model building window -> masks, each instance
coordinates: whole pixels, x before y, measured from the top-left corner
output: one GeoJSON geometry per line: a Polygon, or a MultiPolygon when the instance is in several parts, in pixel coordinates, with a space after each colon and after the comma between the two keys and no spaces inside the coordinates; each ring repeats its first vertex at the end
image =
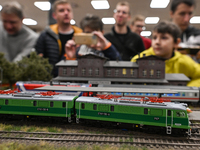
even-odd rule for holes
{"type": "Polygon", "coordinates": [[[119,74],[119,70],[117,68],[115,71],[115,76],[118,76],[119,74]]]}
{"type": "Polygon", "coordinates": [[[126,74],[126,70],[127,69],[123,68],[122,73],[125,77],[126,74]]]}
{"type": "Polygon", "coordinates": [[[75,68],[71,68],[71,75],[74,75],[75,73],[75,68]]]}
{"type": "Polygon", "coordinates": [[[144,68],[143,73],[143,77],[146,77],[147,73],[147,72],[144,68]]]}
{"type": "Polygon", "coordinates": [[[63,75],[66,75],[67,73],[67,69],[65,68],[63,68],[63,75]]]}
{"type": "Polygon", "coordinates": [[[149,61],[149,65],[151,65],[152,64],[150,59],[149,61]]]}
{"type": "Polygon", "coordinates": [[[99,68],[96,68],[95,71],[95,75],[98,76],[99,74],[99,68]]]}
{"type": "Polygon", "coordinates": [[[92,76],[92,69],[90,67],[88,71],[89,71],[89,76],[92,76]]]}
{"type": "Polygon", "coordinates": [[[132,68],[130,74],[131,72],[131,76],[134,76],[134,70],[132,68]]]}
{"type": "Polygon", "coordinates": [[[82,68],[82,74],[84,77],[86,73],[86,69],[84,68],[82,68]]]}
{"type": "Polygon", "coordinates": [[[155,60],[152,60],[152,65],[155,65],[155,60]]]}
{"type": "Polygon", "coordinates": [[[111,69],[107,69],[107,76],[110,76],[111,74],[111,69]]]}
{"type": "Polygon", "coordinates": [[[157,70],[157,77],[160,77],[161,75],[161,74],[160,70],[157,70]]]}
{"type": "Polygon", "coordinates": [[[150,71],[150,77],[153,77],[154,75],[154,70],[152,68],[150,71]]]}

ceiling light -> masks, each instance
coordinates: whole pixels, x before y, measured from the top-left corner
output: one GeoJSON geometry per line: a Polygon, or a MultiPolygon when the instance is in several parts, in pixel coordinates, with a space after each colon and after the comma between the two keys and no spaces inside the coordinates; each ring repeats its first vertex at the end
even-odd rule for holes
{"type": "Polygon", "coordinates": [[[0,12],[2,10],[2,6],[0,4],[0,12]]]}
{"type": "Polygon", "coordinates": [[[50,2],[46,1],[42,1],[38,2],[34,2],[34,5],[40,9],[44,11],[49,11],[51,7],[51,6],[50,2]]]}
{"type": "Polygon", "coordinates": [[[75,20],[72,19],[70,22],[71,25],[75,25],[76,24],[75,20]]]}
{"type": "Polygon", "coordinates": [[[110,7],[110,6],[107,0],[93,0],[91,1],[91,5],[92,5],[94,9],[109,9],[110,7]]]}
{"type": "Polygon", "coordinates": [[[113,18],[102,18],[102,22],[105,24],[115,24],[115,19],[113,18]]]}
{"type": "Polygon", "coordinates": [[[23,19],[23,24],[28,25],[37,25],[37,21],[34,20],[30,18],[27,18],[23,19]]]}
{"type": "Polygon", "coordinates": [[[159,17],[148,17],[145,19],[145,23],[148,24],[157,24],[159,20],[159,17]]]}
{"type": "Polygon", "coordinates": [[[166,8],[168,5],[170,1],[171,0],[152,0],[150,6],[152,8],[166,8]]]}
{"type": "Polygon", "coordinates": [[[200,16],[195,16],[190,19],[190,23],[197,24],[199,24],[200,22],[200,16]]]}
{"type": "Polygon", "coordinates": [[[142,31],[140,34],[140,35],[145,37],[146,36],[150,36],[151,35],[151,31],[142,31]]]}

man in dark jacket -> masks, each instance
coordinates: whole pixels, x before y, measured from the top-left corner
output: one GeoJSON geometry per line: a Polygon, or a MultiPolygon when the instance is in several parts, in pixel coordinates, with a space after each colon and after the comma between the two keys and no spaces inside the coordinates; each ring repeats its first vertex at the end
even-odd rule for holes
{"type": "Polygon", "coordinates": [[[52,64],[54,68],[52,73],[55,78],[58,74],[58,70],[55,66],[56,63],[60,61],[65,53],[65,46],[66,42],[70,39],[72,39],[74,33],[80,33],[83,31],[79,28],[71,25],[70,22],[73,17],[73,13],[72,8],[70,4],[67,0],[56,0],[53,5],[53,17],[57,22],[57,24],[51,25],[46,28],[41,34],[36,44],[36,49],[37,53],[41,56],[49,59],[49,63],[52,64]]]}
{"type": "Polygon", "coordinates": [[[190,19],[192,18],[195,7],[196,4],[194,0],[173,0],[171,4],[170,16],[171,16],[173,22],[177,24],[180,28],[182,31],[181,39],[181,43],[185,43],[184,44],[189,46],[190,45],[199,45],[200,47],[200,30],[195,28],[194,27],[190,25],[190,19]]]}
{"type": "MultiPolygon", "coordinates": [[[[185,48],[195,48],[195,47],[199,48],[200,44],[200,30],[190,25],[190,19],[192,18],[194,10],[196,5],[195,0],[173,0],[171,4],[170,13],[171,18],[173,22],[177,24],[180,28],[182,32],[181,37],[181,42],[179,45],[180,47],[185,48]]],[[[194,60],[200,63],[200,50],[195,57],[193,57],[194,60]]]]}
{"type": "Polygon", "coordinates": [[[130,10],[129,3],[127,2],[119,2],[116,6],[116,8],[114,12],[114,17],[116,22],[113,28],[111,33],[105,34],[105,37],[116,47],[119,52],[121,56],[122,60],[126,61],[130,61],[132,57],[145,50],[145,48],[143,44],[143,42],[140,36],[135,33],[132,33],[130,29],[127,25],[127,24],[130,19],[130,10]]]}

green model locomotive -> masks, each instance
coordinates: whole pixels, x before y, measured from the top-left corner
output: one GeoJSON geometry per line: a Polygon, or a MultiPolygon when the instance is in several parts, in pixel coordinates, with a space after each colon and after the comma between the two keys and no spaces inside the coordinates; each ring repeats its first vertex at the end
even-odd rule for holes
{"type": "Polygon", "coordinates": [[[167,134],[171,134],[174,130],[178,130],[183,133],[191,134],[190,128],[191,129],[188,117],[187,110],[187,104],[181,103],[167,102],[163,102],[157,101],[153,102],[146,98],[120,97],[116,97],[107,99],[103,98],[96,97],[76,96],[77,97],[72,96],[60,95],[54,92],[48,92],[47,94],[43,93],[38,94],[28,93],[4,93],[0,94],[0,114],[24,115],[29,116],[40,116],[57,117],[61,117],[67,119],[69,123],[72,121],[72,117],[75,118],[77,124],[81,120],[88,120],[108,122],[112,123],[121,124],[130,124],[134,126],[154,127],[158,127],[165,128],[167,134]]]}

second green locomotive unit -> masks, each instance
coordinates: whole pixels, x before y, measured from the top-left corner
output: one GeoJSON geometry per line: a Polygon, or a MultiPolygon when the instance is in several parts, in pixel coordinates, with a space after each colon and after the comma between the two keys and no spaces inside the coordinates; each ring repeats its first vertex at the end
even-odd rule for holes
{"type": "Polygon", "coordinates": [[[170,134],[176,131],[183,133],[191,134],[191,129],[189,120],[187,112],[187,104],[182,103],[166,102],[159,102],[161,101],[153,102],[146,98],[120,97],[115,97],[107,99],[98,97],[76,96],[59,95],[58,93],[53,92],[41,93],[37,94],[29,93],[17,93],[1,92],[0,97],[0,114],[7,115],[7,114],[14,115],[37,116],[60,117],[67,119],[69,123],[74,120],[77,124],[78,123],[83,120],[100,121],[115,124],[130,124],[134,126],[153,127],[159,127],[166,131],[167,134],[170,134]]]}

